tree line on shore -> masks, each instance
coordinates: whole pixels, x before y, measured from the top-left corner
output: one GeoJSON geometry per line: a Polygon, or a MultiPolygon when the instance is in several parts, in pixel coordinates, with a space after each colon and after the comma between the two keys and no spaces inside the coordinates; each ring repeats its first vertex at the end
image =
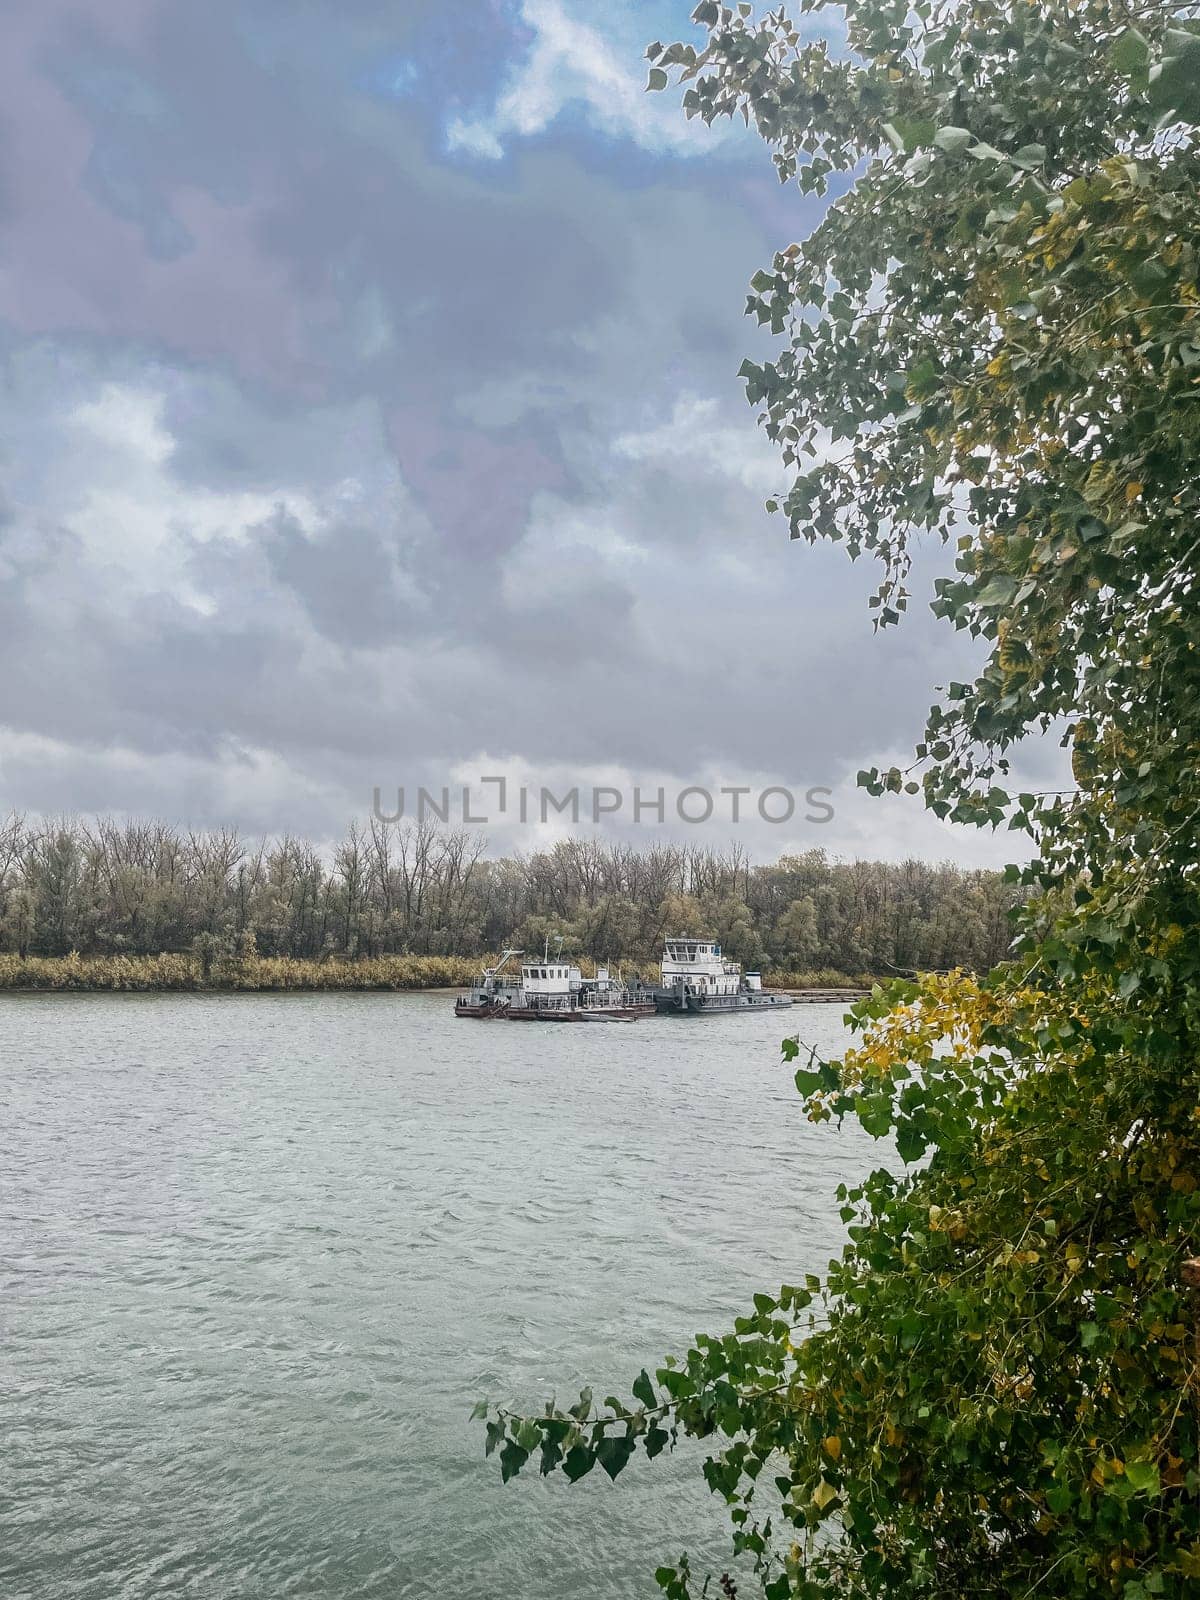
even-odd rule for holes
{"type": "Polygon", "coordinates": [[[839,861],[817,849],[755,866],[737,844],[723,850],[661,843],[640,849],[595,839],[570,838],[530,854],[490,860],[482,833],[413,823],[357,823],[327,852],[296,836],[248,841],[234,830],[186,831],[161,821],[27,820],[15,814],[0,824],[0,953],[28,957],[197,954],[210,963],[236,954],[304,960],[479,956],[511,944],[538,950],[549,937],[583,959],[653,960],[667,934],[715,935],[732,958],[763,969],[880,975],[958,967],[985,971],[1008,949],[1013,889],[996,873],[921,862],[839,861]]]}

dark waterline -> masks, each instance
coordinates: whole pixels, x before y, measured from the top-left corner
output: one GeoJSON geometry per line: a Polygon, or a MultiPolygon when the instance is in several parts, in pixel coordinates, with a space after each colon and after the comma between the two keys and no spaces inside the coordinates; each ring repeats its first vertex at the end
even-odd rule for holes
{"type": "Polygon", "coordinates": [[[822,1267],[843,1237],[832,1190],[879,1159],[863,1134],[808,1125],[777,1047],[786,1031],[831,1052],[844,1038],[838,1005],[763,1015],[564,1028],[456,1022],[443,995],[330,994],[306,996],[42,996],[0,1001],[0,1593],[4,1600],[223,1600],[291,1596],[344,1600],[654,1596],[653,1568],[684,1547],[725,1561],[724,1513],[699,1480],[697,1449],[630,1468],[615,1487],[595,1474],[576,1487],[533,1479],[503,1488],[467,1412],[481,1394],[534,1404],[593,1380],[603,1395],[704,1330],[722,1331],[756,1290],[822,1267]]]}

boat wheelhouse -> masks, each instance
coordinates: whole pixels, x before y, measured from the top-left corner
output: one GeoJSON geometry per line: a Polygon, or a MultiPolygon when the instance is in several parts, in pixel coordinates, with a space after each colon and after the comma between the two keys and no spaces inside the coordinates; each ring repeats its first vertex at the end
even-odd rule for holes
{"type": "Polygon", "coordinates": [[[680,936],[667,938],[661,963],[661,982],[653,994],[657,1009],[668,1014],[711,1014],[791,1005],[791,996],[764,990],[759,973],[744,973],[740,965],[725,958],[719,943],[711,939],[680,936]]]}
{"type": "Polygon", "coordinates": [[[526,960],[521,967],[521,998],[519,1003],[510,1009],[510,1016],[517,1020],[570,1020],[583,981],[580,968],[560,957],[552,958],[546,952],[541,959],[526,960]]]}

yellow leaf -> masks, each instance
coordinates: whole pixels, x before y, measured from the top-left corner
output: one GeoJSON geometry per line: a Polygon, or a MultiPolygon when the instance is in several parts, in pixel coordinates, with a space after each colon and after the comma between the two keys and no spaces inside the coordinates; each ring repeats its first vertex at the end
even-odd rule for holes
{"type": "Polygon", "coordinates": [[[839,1436],[827,1436],[823,1441],[823,1447],[828,1455],[835,1460],[839,1460],[842,1450],[842,1444],[839,1436]]]}
{"type": "Polygon", "coordinates": [[[837,1498],[838,1491],[822,1477],[812,1494],[812,1502],[822,1511],[833,1501],[837,1498]]]}

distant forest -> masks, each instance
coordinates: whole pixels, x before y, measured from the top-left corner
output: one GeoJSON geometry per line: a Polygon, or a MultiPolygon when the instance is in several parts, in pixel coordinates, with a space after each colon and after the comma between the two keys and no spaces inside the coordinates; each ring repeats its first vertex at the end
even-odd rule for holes
{"type": "Polygon", "coordinates": [[[296,837],[250,841],[231,830],[190,833],[161,822],[64,821],[29,823],[14,815],[0,825],[0,951],[25,956],[143,954],[255,948],[260,955],[315,959],[399,955],[475,956],[513,944],[532,950],[561,935],[567,951],[585,958],[652,960],[667,933],[715,934],[729,955],[752,967],[886,974],[958,966],[986,970],[1006,954],[1013,891],[997,873],[916,862],[836,861],[817,850],[754,866],[737,846],[724,851],[662,844],[641,849],[590,839],[568,839],[545,851],[496,860],[486,858],[481,834],[409,823],[357,825],[328,853],[296,837]]]}

